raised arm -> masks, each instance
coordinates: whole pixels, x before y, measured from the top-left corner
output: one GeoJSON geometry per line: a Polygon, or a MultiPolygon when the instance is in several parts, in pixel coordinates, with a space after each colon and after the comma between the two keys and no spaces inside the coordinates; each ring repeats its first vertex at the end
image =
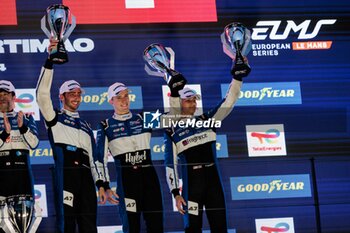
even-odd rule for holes
{"type": "Polygon", "coordinates": [[[204,115],[209,118],[215,118],[215,120],[222,120],[226,118],[232,110],[235,104],[239,97],[240,92],[242,85],[242,81],[236,80],[237,79],[232,79],[225,97],[216,107],[204,115]]]}
{"type": "Polygon", "coordinates": [[[169,98],[170,107],[170,111],[169,114],[172,115],[180,115],[181,113],[180,100],[179,95],[179,91],[183,89],[187,82],[186,78],[180,73],[174,70],[170,70],[171,75],[171,79],[168,85],[170,89],[171,94],[169,98]]]}
{"type": "Polygon", "coordinates": [[[52,63],[50,60],[47,60],[44,66],[41,70],[36,89],[36,95],[38,105],[41,112],[43,116],[47,122],[50,122],[55,118],[56,114],[53,107],[50,92],[51,87],[53,78],[53,74],[52,63]]]}

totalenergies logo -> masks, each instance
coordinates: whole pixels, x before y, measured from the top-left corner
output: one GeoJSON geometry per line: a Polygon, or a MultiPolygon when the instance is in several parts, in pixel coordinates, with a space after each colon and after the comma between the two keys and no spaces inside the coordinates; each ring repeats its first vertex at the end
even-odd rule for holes
{"type": "Polygon", "coordinates": [[[260,230],[264,232],[271,233],[288,232],[290,228],[289,224],[285,222],[283,222],[276,224],[275,227],[263,226],[261,226],[260,230]]]}
{"type": "Polygon", "coordinates": [[[24,94],[20,94],[18,97],[17,96],[15,101],[20,108],[29,108],[33,106],[29,103],[32,103],[34,100],[34,98],[32,94],[28,93],[22,93],[24,94]]]}
{"type": "Polygon", "coordinates": [[[252,132],[250,136],[258,138],[259,142],[262,144],[264,140],[266,140],[264,141],[270,144],[273,144],[278,142],[277,138],[280,136],[280,131],[276,129],[270,129],[264,133],[256,132],[252,132]]]}
{"type": "Polygon", "coordinates": [[[283,218],[279,218],[261,219],[257,219],[255,220],[256,224],[256,232],[263,233],[278,233],[282,232],[287,233],[295,233],[294,226],[294,222],[292,217],[285,217],[283,218]]]}
{"type": "Polygon", "coordinates": [[[39,190],[35,189],[34,192],[34,196],[36,201],[37,200],[41,198],[42,194],[39,190]]]}

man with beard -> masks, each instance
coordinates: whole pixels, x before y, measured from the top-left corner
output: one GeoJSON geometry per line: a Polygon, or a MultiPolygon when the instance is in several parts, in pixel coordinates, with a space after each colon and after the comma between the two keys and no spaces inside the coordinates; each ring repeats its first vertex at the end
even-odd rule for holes
{"type": "MultiPolygon", "coordinates": [[[[29,114],[25,114],[21,111],[17,112],[14,110],[16,97],[15,92],[15,88],[10,81],[0,80],[0,185],[0,201],[4,201],[7,197],[13,197],[15,201],[19,196],[34,201],[33,196],[33,184],[34,186],[29,156],[29,150],[36,148],[39,142],[36,124],[33,117],[29,114]]],[[[4,222],[1,222],[1,226],[4,230],[7,229],[4,222]]]]}
{"type": "MultiPolygon", "coordinates": [[[[57,223],[58,232],[74,233],[77,225],[80,233],[97,233],[97,228],[96,224],[97,202],[94,181],[101,179],[99,176],[99,165],[95,158],[95,142],[92,130],[89,123],[79,117],[78,108],[82,100],[82,95],[84,91],[76,80],[70,80],[63,83],[59,90],[59,98],[62,104],[61,110],[54,110],[50,95],[50,90],[53,78],[53,62],[48,58],[40,74],[37,86],[37,101],[45,122],[48,129],[49,139],[53,151],[55,164],[53,173],[54,181],[57,223]]],[[[51,51],[58,41],[51,40],[48,50],[51,51]]],[[[97,181],[96,186],[100,188],[102,183],[97,181]]]]}
{"type": "Polygon", "coordinates": [[[165,146],[165,159],[167,182],[176,202],[176,206],[178,210],[184,217],[185,233],[192,233],[202,232],[202,221],[204,206],[209,223],[211,232],[222,233],[227,233],[226,207],[223,189],[216,154],[216,124],[203,127],[207,122],[220,122],[226,118],[232,110],[235,104],[238,99],[242,84],[242,79],[234,75],[225,97],[216,107],[205,113],[199,116],[195,116],[195,112],[197,108],[197,101],[202,97],[196,91],[187,87],[180,91],[181,115],[183,117],[178,119],[179,124],[166,130],[164,138],[165,146]],[[179,175],[177,171],[181,167],[183,184],[182,191],[180,195],[179,175]],[[185,125],[189,122],[196,122],[195,127],[185,125]]]}

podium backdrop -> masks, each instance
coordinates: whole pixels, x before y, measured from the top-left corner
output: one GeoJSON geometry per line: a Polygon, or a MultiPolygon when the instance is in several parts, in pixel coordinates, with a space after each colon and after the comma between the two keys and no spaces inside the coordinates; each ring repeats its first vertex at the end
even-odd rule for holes
{"type": "MultiPolygon", "coordinates": [[[[95,130],[99,121],[111,115],[113,111],[107,100],[107,87],[115,82],[122,82],[130,87],[131,108],[134,112],[164,110],[167,104],[167,90],[162,79],[148,76],[144,70],[143,51],[149,44],[158,42],[175,50],[175,66],[202,95],[199,111],[208,110],[216,105],[225,94],[230,80],[231,59],[223,52],[220,36],[225,26],[232,22],[240,22],[252,30],[252,50],[248,57],[252,70],[250,76],[245,78],[240,98],[231,114],[227,117],[218,133],[217,147],[226,197],[230,232],[249,232],[270,233],[274,232],[299,233],[323,232],[333,233],[350,231],[350,168],[350,42],[350,3],[343,0],[275,1],[173,0],[78,0],[50,1],[0,0],[0,79],[11,80],[17,89],[16,109],[32,113],[37,121],[41,141],[38,149],[30,153],[36,185],[36,200],[40,202],[46,216],[41,223],[38,232],[54,232],[55,216],[50,168],[53,160],[44,124],[36,103],[35,89],[40,70],[47,56],[48,39],[40,29],[40,21],[49,5],[59,3],[69,6],[77,19],[77,27],[66,42],[70,61],[63,65],[55,65],[52,98],[55,106],[59,109],[58,88],[65,80],[72,79],[79,81],[86,91],[80,110],[81,116],[90,122],[95,130]]],[[[165,209],[165,227],[167,232],[182,232],[183,224],[180,214],[174,212],[172,200],[166,184],[163,160],[164,147],[161,130],[154,132],[152,140],[152,156],[162,184],[165,209]]],[[[119,232],[121,228],[117,207],[108,205],[98,207],[98,223],[101,232],[119,232]]],[[[112,178],[115,179],[113,162],[109,163],[112,178]]],[[[208,230],[208,223],[204,219],[204,229],[208,230]]]]}

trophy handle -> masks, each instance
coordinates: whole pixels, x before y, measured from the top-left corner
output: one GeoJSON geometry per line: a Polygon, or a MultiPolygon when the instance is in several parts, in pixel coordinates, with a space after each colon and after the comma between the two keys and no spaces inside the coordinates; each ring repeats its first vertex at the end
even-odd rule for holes
{"type": "Polygon", "coordinates": [[[225,33],[222,33],[221,36],[221,40],[223,45],[223,49],[224,53],[228,56],[233,60],[235,60],[236,55],[235,54],[228,43],[226,42],[225,33]]]}
{"type": "Polygon", "coordinates": [[[170,67],[171,69],[175,69],[175,53],[171,47],[165,47],[165,49],[169,52],[170,56],[170,67]]]}
{"type": "Polygon", "coordinates": [[[162,77],[164,78],[164,74],[157,71],[151,70],[147,64],[146,63],[144,68],[147,74],[151,76],[155,76],[162,77]]]}
{"type": "Polygon", "coordinates": [[[76,17],[73,15],[71,15],[71,23],[69,27],[69,28],[64,35],[62,40],[63,40],[64,43],[71,34],[76,26],[76,17]]]}
{"type": "Polygon", "coordinates": [[[35,203],[34,206],[34,217],[33,217],[34,219],[31,224],[28,228],[28,233],[35,233],[37,230],[42,219],[42,210],[40,206],[39,207],[38,203],[35,203]]]}
{"type": "Polygon", "coordinates": [[[49,30],[47,29],[46,24],[46,15],[44,15],[41,20],[41,28],[45,35],[49,38],[51,38],[51,34],[49,30]]]}
{"type": "MultiPolygon", "coordinates": [[[[149,66],[146,63],[144,68],[147,74],[151,76],[153,76],[162,77],[167,83],[169,82],[171,77],[169,73],[168,72],[164,73],[159,71],[151,70],[149,66]]],[[[170,69],[173,69],[174,71],[175,65],[175,53],[171,47],[165,47],[165,49],[170,55],[169,63],[170,69]]],[[[167,70],[170,70],[166,67],[163,67],[167,70]]],[[[164,66],[163,63],[162,65],[164,66]]]]}
{"type": "Polygon", "coordinates": [[[251,38],[251,34],[250,30],[246,29],[245,30],[245,35],[244,39],[245,41],[249,41],[249,43],[244,43],[244,45],[241,50],[241,52],[243,56],[247,56],[250,50],[251,50],[252,44],[251,38]]]}
{"type": "MultiPolygon", "coordinates": [[[[76,26],[76,18],[73,14],[71,17],[72,20],[68,30],[67,30],[62,39],[62,40],[64,43],[71,34],[75,28],[76,26]]],[[[51,34],[49,30],[47,29],[46,24],[46,15],[44,15],[41,20],[41,28],[45,35],[49,38],[51,38],[51,34]]]]}

